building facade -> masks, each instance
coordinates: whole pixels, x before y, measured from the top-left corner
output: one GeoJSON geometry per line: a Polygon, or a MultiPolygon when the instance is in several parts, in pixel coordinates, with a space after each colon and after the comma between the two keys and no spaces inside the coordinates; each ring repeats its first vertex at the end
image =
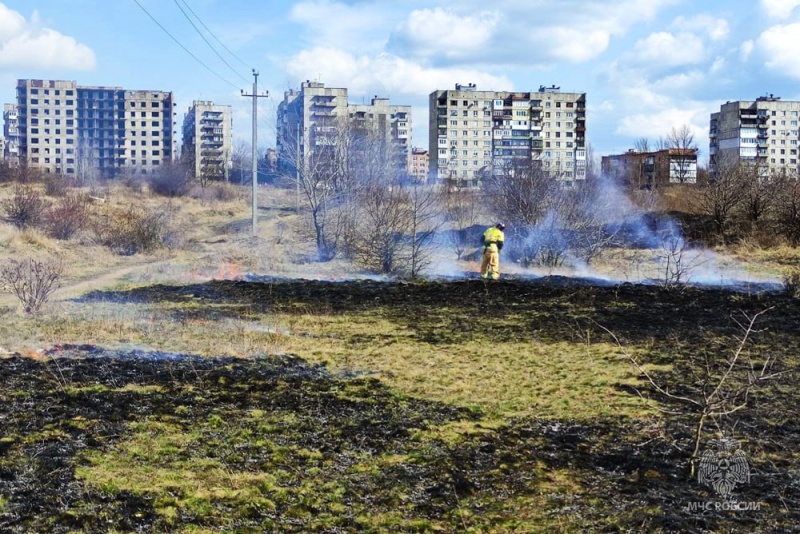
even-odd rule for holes
{"type": "Polygon", "coordinates": [[[74,81],[20,79],[17,84],[17,101],[20,160],[46,173],[56,173],[84,178],[90,176],[110,178],[124,172],[143,174],[151,173],[174,159],[176,148],[174,112],[174,100],[171,92],[159,91],[131,91],[116,87],[98,87],[80,86],[74,81]]]}
{"type": "Polygon", "coordinates": [[[230,105],[215,105],[209,101],[194,101],[184,116],[182,132],[182,139],[181,160],[188,168],[194,177],[206,180],[229,180],[230,171],[232,167],[232,111],[230,105]]]}
{"type": "Polygon", "coordinates": [[[482,174],[498,168],[513,160],[540,161],[543,169],[563,180],[581,180],[586,178],[586,93],[563,92],[557,87],[540,87],[538,92],[478,91],[474,84],[464,85],[456,84],[455,90],[441,90],[431,93],[429,99],[429,150],[431,178],[437,181],[451,180],[461,185],[477,185],[482,174]]]}
{"type": "Polygon", "coordinates": [[[428,179],[429,169],[429,158],[427,150],[415,147],[412,150],[410,168],[409,174],[416,183],[426,183],[428,179]]]}
{"type": "Polygon", "coordinates": [[[800,110],[800,101],[784,101],[777,97],[770,95],[750,101],[727,102],[720,107],[720,111],[711,114],[709,133],[709,171],[712,176],[731,163],[746,162],[756,167],[760,176],[765,179],[771,176],[780,174],[798,176],[798,153],[800,110]]]}
{"type": "Polygon", "coordinates": [[[343,132],[362,133],[372,132],[380,139],[386,141],[389,148],[389,155],[398,174],[407,174],[411,153],[411,106],[390,104],[389,99],[376,97],[368,104],[349,104],[347,88],[326,88],[322,82],[304,81],[299,91],[291,90],[284,93],[284,100],[278,105],[277,120],[277,140],[278,170],[283,173],[296,172],[296,162],[307,164],[313,154],[338,143],[343,132]]]}
{"type": "Polygon", "coordinates": [[[5,161],[12,165],[19,165],[19,130],[18,113],[16,104],[4,104],[3,118],[4,122],[3,131],[4,142],[3,153],[3,157],[5,161]]]}
{"type": "Polygon", "coordinates": [[[641,189],[646,189],[674,184],[695,184],[697,180],[697,149],[688,149],[669,148],[650,152],[638,152],[631,150],[624,154],[605,156],[601,158],[601,169],[604,175],[630,187],[641,189]]]}

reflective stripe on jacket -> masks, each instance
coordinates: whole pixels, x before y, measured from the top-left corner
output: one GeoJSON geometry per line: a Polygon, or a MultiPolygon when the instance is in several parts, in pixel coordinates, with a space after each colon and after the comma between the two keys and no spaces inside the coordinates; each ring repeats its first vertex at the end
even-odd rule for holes
{"type": "Polygon", "coordinates": [[[489,251],[493,252],[499,250],[504,242],[504,232],[495,227],[490,227],[483,233],[482,239],[484,247],[484,251],[489,251]],[[498,244],[502,244],[499,247],[498,244]]]}

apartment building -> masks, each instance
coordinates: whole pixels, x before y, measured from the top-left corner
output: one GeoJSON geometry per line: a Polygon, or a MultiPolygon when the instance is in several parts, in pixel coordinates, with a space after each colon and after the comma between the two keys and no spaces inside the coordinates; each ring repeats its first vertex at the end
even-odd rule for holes
{"type": "Polygon", "coordinates": [[[647,189],[673,184],[695,184],[697,180],[697,149],[666,148],[661,150],[649,152],[639,152],[631,150],[623,154],[604,156],[601,160],[601,169],[604,175],[618,182],[634,188],[647,189]]]}
{"type": "Polygon", "coordinates": [[[4,104],[3,119],[4,120],[3,131],[4,144],[3,149],[3,159],[10,164],[15,165],[19,164],[19,132],[18,113],[16,104],[4,104]]]}
{"type": "Polygon", "coordinates": [[[535,92],[479,91],[475,84],[456,84],[455,90],[440,90],[432,92],[429,97],[429,136],[430,176],[437,181],[450,180],[462,185],[477,186],[482,174],[499,168],[511,160],[540,161],[543,168],[560,179],[567,181],[586,179],[586,153],[585,142],[586,120],[586,93],[562,92],[559,87],[541,87],[535,92]]]}
{"type": "Polygon", "coordinates": [[[348,102],[348,92],[346,88],[326,88],[322,82],[304,81],[299,91],[291,90],[284,93],[284,100],[278,105],[277,120],[277,136],[278,168],[285,173],[295,172],[295,161],[308,162],[312,154],[335,144],[344,131],[374,135],[388,142],[390,157],[396,166],[398,174],[407,174],[411,151],[411,106],[391,104],[387,98],[373,97],[369,104],[352,104],[348,102]]]}
{"type": "Polygon", "coordinates": [[[19,79],[17,85],[17,98],[19,145],[19,157],[29,165],[44,172],[83,177],[94,176],[110,178],[124,171],[146,174],[173,160],[176,148],[173,94],[165,91],[134,91],[113,87],[80,86],[74,81],[19,79]]]}
{"type": "Polygon", "coordinates": [[[409,174],[414,181],[418,183],[425,183],[428,181],[429,161],[428,151],[424,149],[413,146],[411,156],[411,161],[409,174]]]}
{"type": "Polygon", "coordinates": [[[206,180],[228,180],[232,162],[232,110],[230,105],[215,105],[209,101],[193,101],[192,105],[185,114],[183,120],[181,159],[188,167],[194,177],[200,177],[206,180]]]}
{"type": "Polygon", "coordinates": [[[800,110],[800,101],[784,101],[770,94],[751,101],[730,101],[720,106],[720,111],[711,114],[709,133],[709,172],[712,176],[725,166],[733,162],[746,162],[756,166],[761,177],[766,178],[778,174],[798,176],[798,153],[800,110]]]}

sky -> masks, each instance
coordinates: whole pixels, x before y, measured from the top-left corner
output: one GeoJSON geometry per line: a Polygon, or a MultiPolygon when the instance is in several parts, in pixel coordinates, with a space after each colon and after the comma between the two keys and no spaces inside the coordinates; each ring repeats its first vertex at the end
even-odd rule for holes
{"type": "Polygon", "coordinates": [[[709,115],[727,101],[750,100],[770,94],[785,100],[800,100],[800,0],[493,0],[254,0],[0,0],[0,99],[14,103],[17,78],[75,80],[80,84],[175,92],[178,128],[193,99],[232,105],[235,141],[250,141],[252,100],[240,92],[253,93],[253,68],[258,72],[258,92],[270,95],[259,99],[258,146],[275,147],[275,111],[285,92],[306,80],[323,82],[327,87],[347,87],[351,103],[368,103],[372,96],[388,97],[394,105],[413,105],[412,145],[427,148],[428,95],[435,90],[453,89],[456,83],[476,83],[478,90],[533,91],[544,85],[587,94],[587,140],[597,156],[625,152],[641,137],[653,142],[685,124],[693,130],[702,161],[707,160],[709,115]]]}

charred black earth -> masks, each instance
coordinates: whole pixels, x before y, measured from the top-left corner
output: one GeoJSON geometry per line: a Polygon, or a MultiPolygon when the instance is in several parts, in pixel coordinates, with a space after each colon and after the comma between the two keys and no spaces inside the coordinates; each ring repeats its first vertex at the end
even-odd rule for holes
{"type": "MultiPolygon", "coordinates": [[[[539,532],[532,518],[545,518],[547,529],[592,532],[800,532],[800,480],[797,382],[799,303],[786,295],[691,288],[672,290],[640,285],[608,286],[558,278],[534,281],[508,280],[488,285],[478,281],[406,283],[394,282],[215,282],[185,286],[155,286],[122,292],[96,292],[85,297],[88,301],[225,303],[221,306],[191,307],[174,313],[213,319],[313,309],[331,313],[377,310],[409,327],[425,343],[457,343],[485,335],[486,323],[475,318],[521,317],[493,334],[503,339],[571,340],[577,321],[603,337],[606,327],[624,342],[649,344],[651,362],[674,364],[660,379],[678,393],[696,382],[687,360],[721,349],[708,339],[741,332],[731,317],[768,310],[753,337],[754,346],[774,354],[782,380],[759,392],[735,422],[749,441],[745,444],[751,461],[751,483],[736,488],[737,501],[758,504],[755,510],[690,509],[691,503],[719,500],[710,489],[687,477],[686,448],[691,439],[691,412],[639,420],[620,417],[585,420],[508,419],[501,426],[483,427],[481,412],[399,395],[375,378],[338,375],[295,356],[234,359],[138,351],[114,351],[91,345],[59,345],[37,360],[17,355],[0,361],[0,532],[170,532],[184,530],[239,532],[539,532]],[[191,498],[159,477],[158,468],[224,470],[235,490],[191,498]],[[472,429],[457,440],[445,439],[436,429],[466,424],[472,429]],[[119,450],[127,451],[129,477],[113,466],[119,450]],[[134,490],[134,480],[145,467],[152,472],[152,483],[134,490]],[[108,472],[108,483],[86,483],[90,476],[100,478],[108,472]],[[143,435],[157,446],[139,448],[143,435]]],[[[653,394],[666,409],[677,407],[653,394]]]]}

